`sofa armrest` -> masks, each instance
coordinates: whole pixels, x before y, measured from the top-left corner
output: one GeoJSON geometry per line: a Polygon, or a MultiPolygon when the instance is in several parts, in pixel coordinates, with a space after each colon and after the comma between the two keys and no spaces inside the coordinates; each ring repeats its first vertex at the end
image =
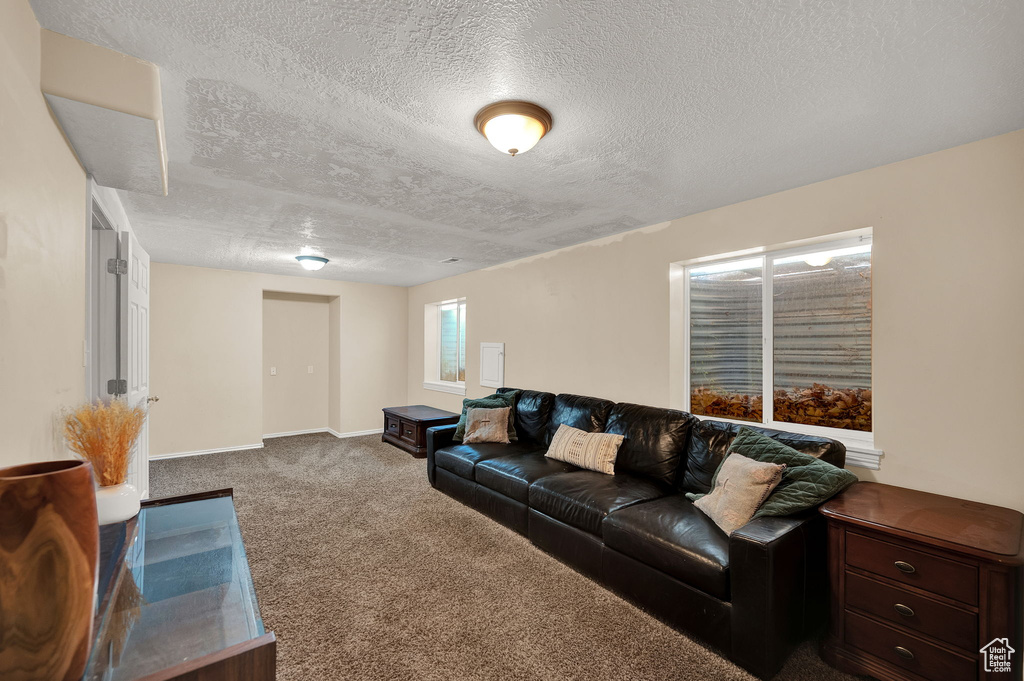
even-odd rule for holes
{"type": "Polygon", "coordinates": [[[434,455],[436,451],[452,445],[453,439],[457,424],[448,424],[450,425],[438,426],[428,428],[426,432],[427,446],[427,469],[428,479],[431,485],[435,486],[435,466],[434,455]]]}
{"type": "Polygon", "coordinates": [[[795,646],[825,623],[827,615],[827,550],[825,522],[815,508],[794,516],[758,518],[735,531],[730,538],[730,579],[732,599],[732,659],[759,677],[768,678],[777,673],[795,646]]]}

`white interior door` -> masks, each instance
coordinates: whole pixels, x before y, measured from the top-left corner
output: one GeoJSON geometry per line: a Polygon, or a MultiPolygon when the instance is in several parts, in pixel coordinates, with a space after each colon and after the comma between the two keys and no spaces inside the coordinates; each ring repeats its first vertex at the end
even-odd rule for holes
{"type": "MultiPolygon", "coordinates": [[[[121,277],[122,283],[121,327],[122,341],[122,375],[126,380],[127,391],[125,396],[129,404],[148,406],[150,389],[149,380],[150,364],[149,359],[150,257],[140,246],[132,231],[121,232],[121,258],[127,261],[127,275],[121,277]]],[[[147,417],[135,447],[127,480],[136,487],[144,500],[149,494],[148,460],[149,454],[149,418],[147,417]]]]}

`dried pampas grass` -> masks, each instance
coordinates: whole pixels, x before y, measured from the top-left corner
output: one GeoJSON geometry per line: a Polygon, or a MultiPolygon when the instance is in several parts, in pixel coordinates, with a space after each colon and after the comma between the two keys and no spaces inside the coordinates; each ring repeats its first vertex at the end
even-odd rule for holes
{"type": "Polygon", "coordinates": [[[130,407],[124,399],[112,399],[109,405],[99,401],[95,403],[82,405],[66,413],[64,417],[64,435],[69,448],[78,455],[92,464],[95,476],[101,486],[112,486],[125,482],[134,444],[145,422],[146,410],[141,406],[130,407]]]}

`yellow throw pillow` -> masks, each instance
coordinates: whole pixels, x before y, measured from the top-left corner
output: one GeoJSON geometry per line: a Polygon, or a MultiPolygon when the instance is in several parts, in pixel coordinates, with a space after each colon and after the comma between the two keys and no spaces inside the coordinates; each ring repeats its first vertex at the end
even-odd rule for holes
{"type": "Polygon", "coordinates": [[[607,474],[614,474],[614,468],[618,450],[624,438],[623,435],[603,433],[588,433],[582,430],[561,424],[555,434],[546,455],[547,457],[569,463],[578,467],[607,474]]]}

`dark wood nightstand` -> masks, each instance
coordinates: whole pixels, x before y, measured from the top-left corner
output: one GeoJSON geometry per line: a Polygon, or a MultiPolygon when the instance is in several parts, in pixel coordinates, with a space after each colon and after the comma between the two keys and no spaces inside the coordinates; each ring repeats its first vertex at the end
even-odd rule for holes
{"type": "Polygon", "coordinates": [[[1020,680],[1024,653],[1021,600],[1024,595],[1024,515],[1015,510],[876,483],[861,482],[820,507],[828,521],[831,610],[828,633],[821,647],[824,660],[845,671],[893,681],[1020,680]],[[1010,671],[991,671],[997,664],[995,648],[1010,648],[1010,671]],[[994,647],[984,654],[980,651],[994,641],[994,647]]]}
{"type": "Polygon", "coordinates": [[[384,408],[384,428],[382,440],[421,458],[426,456],[426,430],[431,427],[457,423],[461,414],[446,411],[423,405],[407,406],[384,408]]]}

